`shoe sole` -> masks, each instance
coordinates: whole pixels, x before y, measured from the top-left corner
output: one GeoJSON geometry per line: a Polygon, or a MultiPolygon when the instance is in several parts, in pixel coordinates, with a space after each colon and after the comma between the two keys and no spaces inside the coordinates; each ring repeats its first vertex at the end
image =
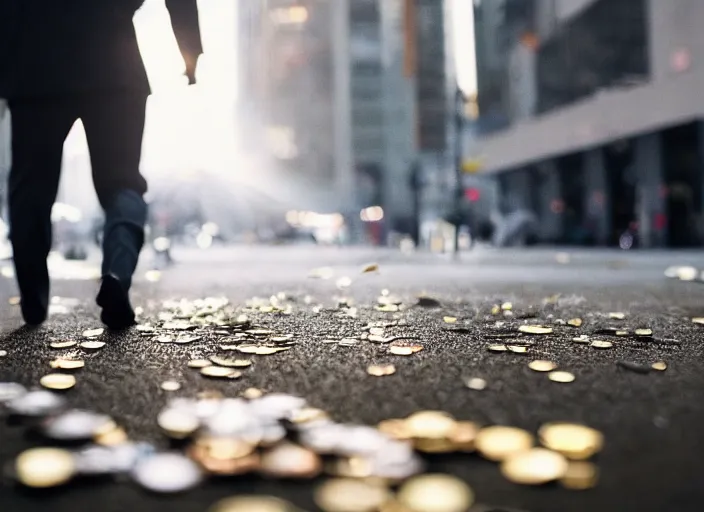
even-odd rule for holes
{"type": "Polygon", "coordinates": [[[103,309],[101,316],[102,321],[111,329],[124,329],[134,324],[135,316],[129,300],[120,283],[114,277],[104,277],[100,290],[96,299],[97,304],[103,309]]]}

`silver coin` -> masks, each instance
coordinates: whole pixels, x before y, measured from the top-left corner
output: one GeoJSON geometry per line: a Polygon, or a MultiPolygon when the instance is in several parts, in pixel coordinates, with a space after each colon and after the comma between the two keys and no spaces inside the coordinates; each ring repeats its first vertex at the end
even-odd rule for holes
{"type": "Polygon", "coordinates": [[[197,464],[182,455],[175,453],[162,453],[139,459],[131,473],[133,479],[144,488],[157,493],[174,493],[188,490],[196,486],[201,482],[203,475],[197,464]]]}
{"type": "Polygon", "coordinates": [[[0,382],[0,403],[4,403],[15,399],[24,395],[28,392],[25,387],[17,383],[9,382],[0,382]]]}
{"type": "Polygon", "coordinates": [[[42,426],[42,431],[44,435],[52,439],[59,440],[78,440],[91,438],[102,427],[113,420],[108,416],[85,410],[74,409],[63,412],[58,415],[45,420],[42,426]]]}
{"type": "Polygon", "coordinates": [[[153,455],[154,451],[154,447],[146,443],[125,443],[117,446],[105,446],[91,445],[75,452],[76,466],[78,473],[88,475],[104,475],[124,473],[131,471],[141,457],[153,455]]]}
{"type": "Polygon", "coordinates": [[[65,406],[66,400],[57,394],[44,390],[35,390],[10,400],[6,405],[7,409],[13,414],[34,417],[45,416],[56,412],[65,406]]]}
{"type": "Polygon", "coordinates": [[[336,451],[341,454],[346,455],[361,455],[377,453],[389,439],[375,428],[365,426],[349,425],[342,425],[344,431],[340,438],[336,451]]]}
{"type": "Polygon", "coordinates": [[[272,419],[281,420],[291,416],[293,412],[306,406],[306,402],[303,398],[282,394],[270,394],[249,402],[252,409],[257,416],[264,419],[272,419]]]}
{"type": "Polygon", "coordinates": [[[287,433],[285,428],[281,425],[277,423],[266,423],[261,425],[261,439],[260,443],[263,445],[272,445],[277,443],[285,438],[287,433]]]}
{"type": "Polygon", "coordinates": [[[327,423],[313,428],[309,428],[301,432],[299,436],[300,443],[304,446],[318,453],[325,454],[337,453],[339,447],[346,432],[345,428],[342,425],[333,423],[327,423]]]}

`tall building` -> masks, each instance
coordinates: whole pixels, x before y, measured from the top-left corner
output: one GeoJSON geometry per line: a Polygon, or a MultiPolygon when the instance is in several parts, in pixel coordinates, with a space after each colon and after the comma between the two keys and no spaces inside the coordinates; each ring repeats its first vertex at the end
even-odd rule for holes
{"type": "Polygon", "coordinates": [[[617,245],[625,230],[637,231],[637,243],[646,247],[699,245],[704,239],[704,109],[700,100],[704,79],[704,34],[699,25],[704,16],[704,2],[693,0],[666,2],[656,0],[486,0],[475,2],[481,148],[485,172],[498,180],[504,211],[519,209],[532,210],[540,220],[542,241],[617,245]]]}

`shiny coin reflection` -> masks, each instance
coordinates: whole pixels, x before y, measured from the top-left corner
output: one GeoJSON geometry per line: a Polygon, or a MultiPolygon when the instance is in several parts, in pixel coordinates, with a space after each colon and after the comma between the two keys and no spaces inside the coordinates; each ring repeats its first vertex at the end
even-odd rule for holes
{"type": "Polygon", "coordinates": [[[487,384],[486,380],[479,378],[471,378],[466,381],[466,386],[470,389],[477,390],[477,391],[486,389],[487,384]]]}
{"type": "Polygon", "coordinates": [[[74,458],[70,452],[64,450],[52,448],[36,448],[25,451],[18,456],[15,462],[15,473],[19,482],[28,487],[41,488],[55,487],[67,483],[74,475],[76,470],[74,458]]]}
{"type": "Polygon", "coordinates": [[[180,383],[175,381],[169,380],[170,381],[166,381],[162,382],[160,386],[162,390],[171,392],[173,391],[177,391],[181,388],[181,384],[180,383]]]}
{"type": "Polygon", "coordinates": [[[551,334],[554,330],[550,327],[543,326],[537,325],[521,325],[518,330],[523,333],[536,335],[540,335],[551,334]]]}
{"type": "Polygon", "coordinates": [[[174,453],[163,453],[150,456],[139,460],[132,471],[132,478],[144,488],[154,492],[163,493],[173,493],[188,490],[199,484],[202,479],[202,473],[198,466],[192,461],[184,456],[174,453]]]}
{"type": "Polygon", "coordinates": [[[72,375],[54,373],[56,374],[50,374],[43,376],[40,380],[40,384],[44,387],[53,390],[64,390],[69,389],[75,386],[76,382],[76,378],[72,375]]]}
{"type": "Polygon", "coordinates": [[[529,363],[528,366],[531,370],[538,372],[549,372],[558,367],[554,362],[545,360],[534,360],[529,363]]]}
{"type": "Polygon", "coordinates": [[[103,348],[106,344],[105,342],[99,341],[85,341],[78,345],[82,348],[90,350],[97,350],[103,348]]]}
{"type": "Polygon", "coordinates": [[[474,502],[474,492],[468,485],[461,480],[453,476],[441,474],[427,474],[412,478],[402,485],[398,494],[398,501],[411,511],[436,512],[466,512],[474,502]]]}
{"type": "Polygon", "coordinates": [[[177,408],[167,408],[160,412],[157,418],[157,422],[159,426],[166,434],[175,439],[183,439],[189,436],[197,430],[200,426],[200,420],[192,410],[177,408]]]}
{"type": "Polygon", "coordinates": [[[85,362],[80,359],[72,359],[58,358],[50,362],[51,368],[56,369],[70,370],[83,368],[85,366],[85,362]]]}
{"type": "Polygon", "coordinates": [[[654,363],[650,366],[655,370],[660,371],[665,371],[667,368],[667,363],[663,361],[659,361],[654,363]]]}
{"type": "Polygon", "coordinates": [[[594,429],[583,425],[570,423],[548,423],[540,427],[538,433],[541,443],[549,449],[562,454],[571,459],[582,460],[590,457],[602,449],[604,441],[603,435],[598,431],[594,429]]]}
{"type": "Polygon", "coordinates": [[[286,478],[312,478],[318,475],[322,470],[322,462],[320,458],[316,453],[312,451],[293,444],[281,444],[263,453],[261,459],[261,470],[264,474],[275,477],[286,478]]]}

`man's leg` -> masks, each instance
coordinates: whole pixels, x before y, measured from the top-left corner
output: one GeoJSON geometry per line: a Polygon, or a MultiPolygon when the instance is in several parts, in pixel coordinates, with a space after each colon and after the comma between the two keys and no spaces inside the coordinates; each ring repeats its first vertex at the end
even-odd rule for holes
{"type": "Polygon", "coordinates": [[[128,293],[144,240],[144,228],[147,216],[147,206],[143,199],[147,186],[139,170],[145,115],[146,97],[140,94],[116,93],[86,98],[81,112],[90,151],[94,184],[106,217],[103,241],[103,279],[97,301],[103,310],[101,318],[108,327],[116,329],[125,328],[134,323],[134,313],[129,301],[128,293]]]}
{"type": "Polygon", "coordinates": [[[49,277],[47,267],[47,259],[52,243],[51,211],[58,190],[64,141],[76,118],[70,101],[37,100],[10,103],[12,134],[12,165],[9,177],[8,190],[10,233],[16,275],[20,291],[22,313],[27,324],[38,325],[46,319],[49,295],[49,277]]]}

